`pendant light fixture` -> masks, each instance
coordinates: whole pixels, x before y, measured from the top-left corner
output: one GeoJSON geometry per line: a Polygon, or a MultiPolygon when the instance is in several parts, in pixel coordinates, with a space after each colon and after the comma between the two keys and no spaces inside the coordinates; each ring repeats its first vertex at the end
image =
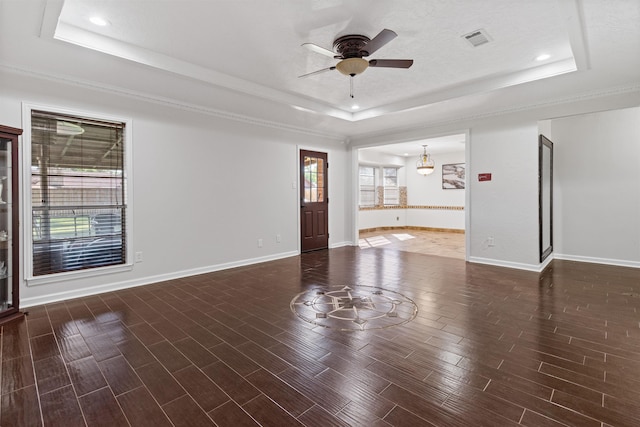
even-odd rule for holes
{"type": "Polygon", "coordinates": [[[423,154],[419,156],[416,167],[417,167],[417,173],[424,176],[429,175],[434,172],[435,167],[435,163],[431,158],[430,154],[427,154],[426,149],[427,145],[423,145],[423,154]]]}

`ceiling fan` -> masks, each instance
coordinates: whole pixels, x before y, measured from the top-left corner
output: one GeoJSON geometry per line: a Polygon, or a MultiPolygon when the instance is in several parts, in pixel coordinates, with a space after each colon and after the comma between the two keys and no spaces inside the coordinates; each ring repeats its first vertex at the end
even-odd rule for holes
{"type": "MultiPolygon", "coordinates": [[[[340,60],[336,65],[299,76],[300,77],[305,77],[336,69],[341,73],[353,77],[362,73],[369,67],[404,68],[408,68],[412,66],[414,60],[408,59],[375,59],[367,60],[363,58],[372,54],[398,36],[394,31],[388,29],[384,29],[372,39],[362,35],[347,35],[337,38],[333,43],[333,51],[322,47],[312,43],[305,43],[301,45],[315,52],[340,60]]],[[[353,98],[353,91],[350,96],[353,98]]]]}

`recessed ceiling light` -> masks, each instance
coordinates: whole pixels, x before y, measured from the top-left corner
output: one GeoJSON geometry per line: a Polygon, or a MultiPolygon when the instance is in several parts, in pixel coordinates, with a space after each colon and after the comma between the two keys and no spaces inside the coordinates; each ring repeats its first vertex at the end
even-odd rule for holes
{"type": "Polygon", "coordinates": [[[548,59],[552,56],[548,54],[541,54],[534,59],[537,61],[543,61],[548,59]]]}
{"type": "Polygon", "coordinates": [[[93,16],[89,18],[90,22],[98,26],[107,26],[109,25],[109,21],[99,16],[93,16]]]}
{"type": "Polygon", "coordinates": [[[358,110],[360,107],[359,106],[354,104],[354,105],[351,106],[352,110],[358,110]]]}
{"type": "Polygon", "coordinates": [[[404,153],[404,156],[408,156],[410,154],[408,153],[404,153]]]}

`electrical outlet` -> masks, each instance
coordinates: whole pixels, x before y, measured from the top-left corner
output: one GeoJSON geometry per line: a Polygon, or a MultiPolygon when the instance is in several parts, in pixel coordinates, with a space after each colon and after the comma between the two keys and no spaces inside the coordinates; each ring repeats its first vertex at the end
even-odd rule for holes
{"type": "Polygon", "coordinates": [[[262,248],[263,246],[263,239],[259,239],[258,238],[257,243],[258,248],[262,248]]]}
{"type": "Polygon", "coordinates": [[[281,236],[282,235],[278,234],[276,236],[276,243],[281,243],[281,236]]]}
{"type": "Polygon", "coordinates": [[[493,247],[495,246],[495,242],[493,237],[488,237],[487,240],[487,246],[489,247],[493,247]]]}
{"type": "Polygon", "coordinates": [[[136,252],[135,253],[135,262],[138,263],[142,262],[143,260],[143,253],[140,251],[136,252]]]}

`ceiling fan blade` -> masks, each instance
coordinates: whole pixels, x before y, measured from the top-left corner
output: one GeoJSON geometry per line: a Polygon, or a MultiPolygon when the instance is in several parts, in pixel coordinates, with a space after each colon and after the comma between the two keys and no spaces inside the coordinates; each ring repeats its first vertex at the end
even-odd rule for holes
{"type": "Polygon", "coordinates": [[[337,55],[336,53],[332,51],[312,43],[304,43],[300,46],[302,46],[314,52],[333,58],[337,55]]]}
{"type": "Polygon", "coordinates": [[[300,78],[307,77],[313,75],[322,73],[328,71],[334,70],[337,68],[334,66],[332,66],[327,68],[319,70],[313,72],[298,76],[300,78]]]}
{"type": "Polygon", "coordinates": [[[409,68],[413,65],[413,60],[397,59],[373,59],[369,61],[369,67],[378,67],[399,68],[409,68]]]}
{"type": "Polygon", "coordinates": [[[362,56],[368,56],[372,54],[398,36],[393,30],[384,29],[366,44],[363,49],[361,49],[362,56]]]}

